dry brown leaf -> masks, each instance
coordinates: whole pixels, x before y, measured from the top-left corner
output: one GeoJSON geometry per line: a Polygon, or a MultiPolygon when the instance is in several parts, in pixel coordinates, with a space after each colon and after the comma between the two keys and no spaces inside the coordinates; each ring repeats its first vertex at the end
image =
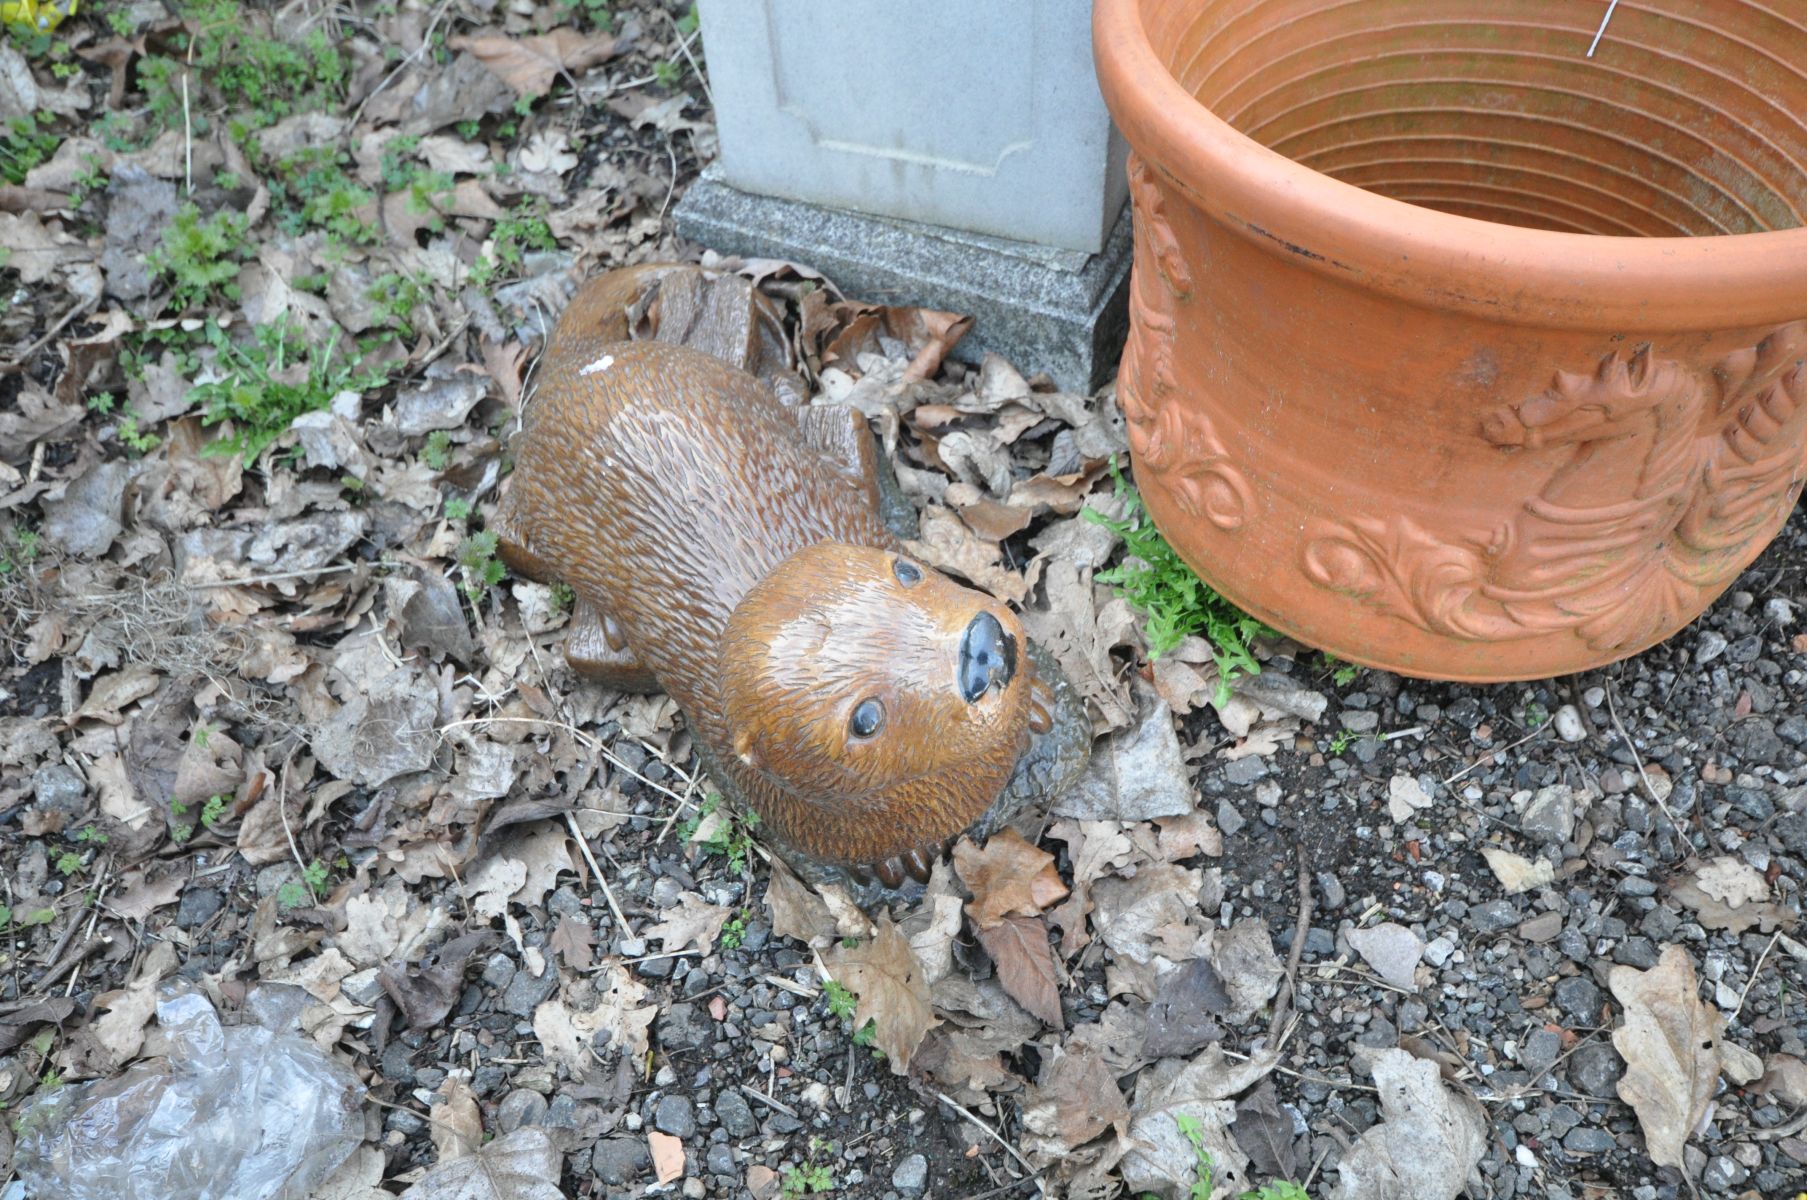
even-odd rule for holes
{"type": "Polygon", "coordinates": [[[1693,875],[1672,885],[1672,894],[1695,911],[1701,924],[1709,928],[1741,933],[1755,924],[1765,932],[1793,925],[1797,918],[1789,908],[1770,899],[1770,887],[1762,873],[1740,859],[1729,855],[1713,859],[1701,865],[1693,875]]]}
{"type": "Polygon", "coordinates": [[[659,1131],[650,1131],[648,1135],[650,1152],[658,1184],[670,1183],[682,1177],[685,1171],[685,1153],[682,1139],[659,1131]]]}
{"type": "Polygon", "coordinates": [[[560,27],[549,33],[518,38],[499,33],[488,33],[450,38],[448,44],[452,49],[465,49],[520,96],[543,96],[561,74],[576,76],[613,56],[616,39],[607,35],[586,36],[569,27],[560,27]]]}
{"type": "Polygon", "coordinates": [[[465,1157],[436,1165],[397,1200],[563,1200],[564,1194],[558,1185],[564,1155],[553,1146],[545,1130],[529,1125],[500,1138],[465,1157]]]}
{"type": "Polygon", "coordinates": [[[679,952],[692,944],[704,955],[712,952],[716,938],[732,912],[728,908],[710,904],[698,894],[686,891],[679,894],[675,909],[668,912],[664,920],[646,930],[643,937],[661,940],[667,953],[679,952]]]}
{"type": "Polygon", "coordinates": [[[585,1008],[582,1004],[567,1005],[563,998],[545,1001],[535,1009],[533,1020],[535,1034],[551,1058],[564,1065],[577,1079],[585,1078],[596,1062],[592,1040],[598,1032],[607,1031],[609,1049],[627,1056],[631,1062],[643,1061],[648,1049],[648,1029],[658,1012],[657,1003],[646,1003],[647,989],[620,963],[610,963],[605,972],[580,982],[579,987],[592,986],[598,991],[594,1003],[585,1008]]]}
{"type": "Polygon", "coordinates": [[[594,939],[593,932],[588,924],[567,914],[562,916],[549,939],[549,946],[574,971],[588,971],[594,962],[594,939]]]}
{"type": "Polygon", "coordinates": [[[473,1153],[481,1147],[483,1139],[482,1120],[474,1091],[464,1078],[447,1078],[440,1090],[439,1097],[430,1108],[430,1131],[438,1163],[449,1162],[473,1153]]]}
{"type": "Polygon", "coordinates": [[[1488,1145],[1488,1120],[1484,1109],[1472,1096],[1444,1085],[1437,1063],[1416,1058],[1404,1049],[1381,1050],[1372,1057],[1372,1069],[1385,1120],[1364,1132],[1339,1166],[1338,1190],[1329,1193],[1329,1200],[1452,1200],[1461,1193],[1488,1145]]]}
{"type": "Polygon", "coordinates": [[[939,1023],[933,1014],[926,979],[904,935],[887,917],[880,917],[874,938],[853,948],[836,946],[827,962],[833,975],[859,997],[852,1024],[859,1030],[871,1019],[875,1022],[875,1045],[885,1053],[894,1074],[906,1074],[912,1057],[929,1029],[939,1023]]]}
{"type": "Polygon", "coordinates": [[[824,947],[834,940],[836,929],[835,920],[825,902],[780,861],[774,860],[766,896],[766,903],[772,919],[773,933],[778,936],[795,938],[811,945],[824,947]]]}
{"type": "Polygon", "coordinates": [[[1617,1087],[1618,1095],[1636,1111],[1651,1159],[1659,1165],[1682,1166],[1684,1145],[1703,1120],[1717,1084],[1721,1066],[1719,1043],[1725,1022],[1723,1013],[1699,1000],[1696,972],[1687,952],[1677,945],[1665,946],[1656,966],[1647,971],[1619,965],[1610,970],[1609,987],[1626,1012],[1623,1024],[1614,1032],[1612,1042],[1628,1066],[1617,1087]]]}
{"type": "Polygon", "coordinates": [[[1116,1123],[1127,1125],[1129,1110],[1106,1058],[1089,1048],[1055,1047],[1045,1061],[1038,1080],[1022,1102],[1022,1122],[1034,1137],[1026,1148],[1052,1156],[1064,1155],[1095,1138],[1116,1123]]]}
{"type": "Polygon", "coordinates": [[[1040,917],[1007,917],[993,926],[977,926],[977,937],[997,967],[998,979],[1010,996],[1027,1011],[1049,1026],[1065,1029],[1065,1022],[1061,1007],[1057,972],[1048,943],[1046,923],[1040,917]]]}
{"type": "Polygon", "coordinates": [[[63,1055],[64,1064],[83,1076],[110,1073],[137,1056],[144,1042],[146,1026],[156,1012],[158,984],[176,967],[176,951],[171,943],[159,939],[140,965],[137,973],[124,989],[99,999],[98,1006],[107,1010],[80,1031],[63,1055]]]}
{"type": "Polygon", "coordinates": [[[1005,827],[981,848],[964,838],[955,847],[953,855],[955,869],[974,897],[966,909],[980,930],[996,925],[1008,916],[1035,917],[1067,894],[1068,888],[1060,877],[1052,855],[1032,845],[1012,828],[1005,827]]]}

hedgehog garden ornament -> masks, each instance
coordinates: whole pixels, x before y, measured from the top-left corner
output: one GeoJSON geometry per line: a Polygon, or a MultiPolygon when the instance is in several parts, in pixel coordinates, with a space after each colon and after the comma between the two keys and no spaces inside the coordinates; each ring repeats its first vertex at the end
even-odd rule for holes
{"type": "Polygon", "coordinates": [[[1005,605],[910,558],[886,520],[880,461],[862,416],[841,406],[808,407],[803,382],[792,372],[775,305],[736,276],[713,278],[693,266],[651,265],[614,271],[586,285],[562,316],[543,361],[497,524],[504,558],[520,575],[567,583],[578,599],[565,653],[576,671],[616,689],[667,692],[683,711],[706,763],[730,800],[756,812],[782,852],[892,886],[922,878],[948,841],[971,828],[984,832],[1078,773],[1089,749],[1089,725],[1077,696],[1005,605]]]}

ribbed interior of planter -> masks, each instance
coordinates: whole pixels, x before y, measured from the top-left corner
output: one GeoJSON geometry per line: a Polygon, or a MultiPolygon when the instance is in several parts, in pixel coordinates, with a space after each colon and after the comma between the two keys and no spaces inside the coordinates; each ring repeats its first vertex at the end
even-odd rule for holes
{"type": "Polygon", "coordinates": [[[1191,6],[1144,5],[1149,39],[1178,81],[1216,115],[1254,140],[1326,175],[1399,200],[1469,217],[1540,229],[1608,235],[1665,236],[1748,233],[1807,225],[1807,7],[1796,0],[1661,0],[1619,3],[1594,58],[1585,57],[1606,0],[1203,0],[1191,6]]]}

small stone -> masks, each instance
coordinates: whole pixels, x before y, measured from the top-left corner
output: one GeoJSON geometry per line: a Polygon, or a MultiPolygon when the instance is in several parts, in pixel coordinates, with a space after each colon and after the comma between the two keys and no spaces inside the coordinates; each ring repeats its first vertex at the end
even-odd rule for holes
{"type": "Polygon", "coordinates": [[[758,1131],[758,1126],[748,1102],[736,1088],[722,1091],[715,1104],[715,1114],[723,1129],[733,1138],[749,1137],[758,1131]]]}
{"type": "Polygon", "coordinates": [[[1568,1064],[1569,1080],[1578,1090],[1592,1097],[1611,1099],[1616,1097],[1616,1085],[1624,1069],[1623,1060],[1607,1040],[1593,1040],[1578,1048],[1571,1057],[1568,1064]]]}
{"type": "Polygon", "coordinates": [[[548,1101],[542,1094],[525,1089],[517,1089],[506,1096],[497,1109],[496,1122],[500,1132],[506,1134],[524,1126],[542,1124],[548,1108],[548,1101]]]}
{"type": "Polygon", "coordinates": [[[1710,1158],[1702,1177],[1703,1184],[1711,1191],[1728,1191],[1745,1181],[1749,1175],[1748,1171],[1734,1159],[1724,1155],[1720,1155],[1710,1158]]]}
{"type": "Polygon", "coordinates": [[[1649,938],[1641,936],[1631,936],[1623,939],[1616,947],[1613,954],[1614,962],[1647,970],[1656,965],[1660,957],[1654,943],[1649,938]]]}
{"type": "Polygon", "coordinates": [[[1539,1029],[1532,1033],[1520,1047],[1519,1060],[1534,1077],[1540,1075],[1554,1065],[1562,1053],[1561,1035],[1546,1029],[1539,1029]]]}
{"type": "Polygon", "coordinates": [[[1610,1132],[1595,1127],[1579,1126],[1570,1131],[1562,1140],[1563,1147],[1573,1153],[1584,1154],[1596,1154],[1608,1152],[1615,1147],[1616,1141],[1610,1132]]]}
{"type": "Polygon", "coordinates": [[[1559,737],[1565,742],[1573,743],[1583,741],[1587,735],[1586,729],[1578,709],[1573,705],[1563,705],[1556,710],[1553,717],[1553,725],[1559,737]]]}
{"type": "Polygon", "coordinates": [[[1766,601],[1763,610],[1766,618],[1778,627],[1786,628],[1795,621],[1794,603],[1784,598],[1776,597],[1766,601]]]}
{"type": "Polygon", "coordinates": [[[686,1200],[703,1200],[707,1195],[707,1187],[701,1179],[693,1177],[685,1180],[682,1186],[682,1193],[686,1200]]]}
{"type": "Polygon", "coordinates": [[[1231,785],[1241,787],[1250,786],[1270,772],[1267,763],[1259,757],[1251,755],[1231,762],[1224,769],[1224,779],[1231,785]]]}
{"type": "Polygon", "coordinates": [[[1440,936],[1427,943],[1424,953],[1424,959],[1429,962],[1435,967],[1440,968],[1446,964],[1456,949],[1455,943],[1445,936],[1440,936]]]}
{"type": "Polygon", "coordinates": [[[650,1152],[645,1142],[637,1137],[611,1136],[598,1141],[592,1153],[592,1168],[597,1177],[607,1184],[622,1185],[637,1182],[651,1167],[650,1152]]]}
{"type": "Polygon", "coordinates": [[[921,1154],[912,1154],[903,1160],[892,1172],[891,1183],[898,1191],[908,1194],[919,1194],[926,1188],[928,1168],[927,1158],[921,1154]]]}
{"type": "Polygon", "coordinates": [[[531,1018],[537,1007],[547,999],[558,986],[558,972],[549,967],[537,978],[525,970],[517,971],[509,983],[502,997],[500,1006],[506,1012],[526,1019],[531,1018]]]}
{"type": "Polygon", "coordinates": [[[191,885],[183,892],[175,918],[176,925],[182,930],[192,930],[204,924],[220,911],[224,902],[222,893],[216,889],[191,885]]]}
{"type": "Polygon", "coordinates": [[[1469,921],[1477,931],[1486,934],[1499,933],[1517,924],[1519,919],[1516,907],[1509,901],[1501,899],[1474,906],[1469,912],[1469,921]]]}
{"type": "Polygon", "coordinates": [[[1233,836],[1245,826],[1246,822],[1234,805],[1227,798],[1219,801],[1216,817],[1216,822],[1221,833],[1227,837],[1233,836]]]}
{"type": "Polygon", "coordinates": [[[1323,906],[1330,910],[1340,909],[1346,901],[1346,893],[1344,887],[1336,875],[1327,871],[1318,873],[1316,878],[1323,906]]]}
{"type": "Polygon", "coordinates": [[[1358,710],[1344,709],[1339,716],[1343,728],[1356,733],[1370,733],[1378,727],[1379,714],[1371,710],[1358,710]]]}
{"type": "Polygon", "coordinates": [[[661,1131],[676,1137],[687,1138],[693,1135],[697,1128],[692,1103],[687,1097],[668,1093],[658,1101],[654,1114],[654,1125],[661,1131]]]}
{"type": "Polygon", "coordinates": [[[79,815],[86,792],[86,787],[81,778],[72,769],[61,763],[53,763],[40,768],[31,776],[35,802],[40,806],[61,811],[73,817],[79,815]]]}
{"type": "Polygon", "coordinates": [[[1348,934],[1349,943],[1375,970],[1388,983],[1407,992],[1415,990],[1414,972],[1426,949],[1426,944],[1407,927],[1394,923],[1385,923],[1372,928],[1355,930],[1348,934]]]}
{"type": "Polygon", "coordinates": [[[1576,800],[1572,789],[1563,784],[1538,789],[1525,804],[1521,814],[1521,829],[1528,836],[1547,843],[1558,844],[1568,841],[1573,835],[1576,823],[1576,800]]]}
{"type": "Polygon", "coordinates": [[[1723,655],[1728,647],[1728,640],[1721,634],[1710,629],[1702,632],[1698,640],[1695,653],[1695,665],[1706,665],[1723,655]]]}
{"type": "Polygon", "coordinates": [[[1554,990],[1554,997],[1559,1010],[1576,1023],[1590,1025],[1599,1023],[1603,998],[1599,987],[1586,975],[1577,975],[1560,980],[1554,990]]]}
{"type": "Polygon", "coordinates": [[[1590,709],[1600,709],[1606,701],[1606,693],[1603,687],[1593,686],[1586,689],[1583,693],[1583,703],[1590,709]]]}
{"type": "Polygon", "coordinates": [[[1552,911],[1543,913],[1522,923],[1518,928],[1518,936],[1535,943],[1544,943],[1555,939],[1562,932],[1563,920],[1561,913],[1552,911]]]}
{"type": "Polygon", "coordinates": [[[713,1143],[706,1154],[705,1166],[710,1173],[721,1176],[733,1176],[735,1167],[733,1149],[727,1143],[713,1143]]]}
{"type": "Polygon", "coordinates": [[[516,972],[514,961],[505,954],[498,952],[490,956],[486,961],[481,976],[484,983],[496,990],[504,990],[512,980],[516,972]]]}

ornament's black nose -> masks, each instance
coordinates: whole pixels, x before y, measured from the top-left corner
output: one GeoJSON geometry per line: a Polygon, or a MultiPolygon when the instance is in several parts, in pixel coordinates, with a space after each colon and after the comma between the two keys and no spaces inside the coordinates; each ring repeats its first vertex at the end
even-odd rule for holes
{"type": "Polygon", "coordinates": [[[994,686],[1000,689],[1008,685],[1014,674],[1017,651],[1015,639],[1005,632],[999,621],[990,612],[981,612],[968,626],[961,641],[959,660],[959,685],[962,696],[969,703],[976,702],[994,686]]]}

